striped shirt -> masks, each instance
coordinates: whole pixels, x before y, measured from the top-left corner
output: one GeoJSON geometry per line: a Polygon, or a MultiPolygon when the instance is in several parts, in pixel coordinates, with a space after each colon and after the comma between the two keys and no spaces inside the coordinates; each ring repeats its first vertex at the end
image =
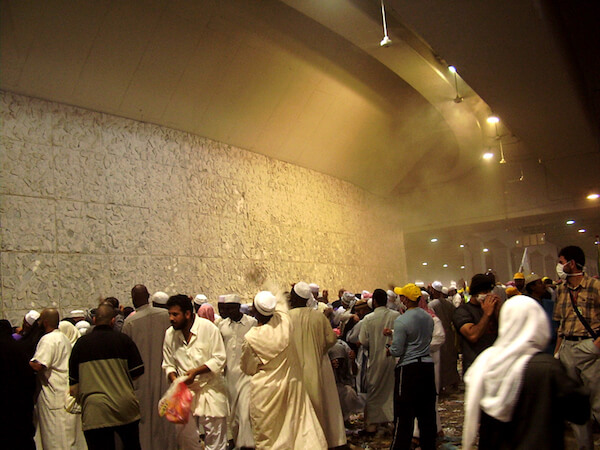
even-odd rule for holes
{"type": "Polygon", "coordinates": [[[553,319],[560,322],[557,334],[561,337],[585,337],[589,335],[573,309],[569,291],[573,293],[578,308],[582,315],[590,325],[592,329],[596,331],[600,330],[600,281],[591,277],[584,275],[580,284],[574,289],[567,286],[566,282],[559,286],[557,290],[557,300],[554,308],[553,319]]]}

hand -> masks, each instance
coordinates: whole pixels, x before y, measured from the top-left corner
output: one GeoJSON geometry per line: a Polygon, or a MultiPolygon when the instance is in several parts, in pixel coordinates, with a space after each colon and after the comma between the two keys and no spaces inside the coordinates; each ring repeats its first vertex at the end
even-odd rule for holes
{"type": "Polygon", "coordinates": [[[356,356],[355,352],[352,350],[351,349],[348,353],[348,356],[350,360],[355,360],[356,356]]]}
{"type": "Polygon", "coordinates": [[[353,314],[351,317],[351,319],[354,321],[352,322],[358,323],[360,320],[359,316],[357,314],[353,314]]]}
{"type": "Polygon", "coordinates": [[[392,330],[388,328],[384,328],[383,330],[383,334],[384,336],[388,336],[388,337],[393,335],[393,331],[392,330]]]}
{"type": "Polygon", "coordinates": [[[391,356],[391,355],[389,347],[386,347],[386,356],[391,356]]]}
{"type": "Polygon", "coordinates": [[[335,369],[339,368],[339,360],[337,359],[332,359],[331,362],[333,369],[335,369]]]}
{"type": "Polygon", "coordinates": [[[194,381],[196,374],[197,376],[196,369],[191,369],[185,374],[189,377],[182,381],[187,385],[191,385],[194,381]]]}
{"type": "Polygon", "coordinates": [[[485,315],[489,317],[494,313],[496,306],[497,305],[499,301],[499,297],[493,294],[488,294],[484,299],[481,305],[485,315]]]}

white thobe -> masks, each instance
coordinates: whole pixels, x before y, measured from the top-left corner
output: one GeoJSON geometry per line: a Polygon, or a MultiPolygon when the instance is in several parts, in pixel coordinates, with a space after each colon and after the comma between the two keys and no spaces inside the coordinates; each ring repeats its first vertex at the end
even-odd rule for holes
{"type": "Polygon", "coordinates": [[[69,388],[68,375],[68,363],[72,348],[69,340],[59,329],[55,329],[41,338],[31,361],[37,361],[46,368],[38,375],[41,383],[41,390],[37,400],[36,408],[39,422],[40,432],[43,448],[48,450],[57,449],[61,450],[69,448],[75,436],[68,436],[65,429],[68,428],[68,413],[65,408],[69,388]]]}
{"type": "MultiPolygon", "coordinates": [[[[211,371],[197,376],[189,387],[193,396],[191,409],[194,416],[202,418],[217,418],[224,419],[229,415],[226,390],[222,372],[225,365],[226,357],[223,341],[219,330],[212,322],[198,317],[193,314],[194,322],[190,331],[190,339],[187,343],[182,332],[171,327],[166,331],[163,346],[163,361],[162,366],[167,377],[172,373],[181,376],[190,370],[206,365],[211,371]]],[[[225,426],[217,426],[211,429],[217,430],[220,435],[215,441],[215,436],[208,436],[209,429],[205,428],[207,432],[207,448],[215,449],[226,448],[227,439],[225,426]]],[[[177,426],[180,436],[178,438],[180,445],[184,444],[183,428],[189,431],[189,427],[177,426]]],[[[187,443],[183,447],[190,448],[187,443]]]]}
{"type": "Polygon", "coordinates": [[[254,447],[254,441],[250,417],[250,396],[251,390],[250,383],[252,377],[242,372],[240,365],[244,337],[249,330],[258,323],[255,318],[243,314],[240,321],[236,322],[228,318],[221,321],[219,327],[224,342],[227,358],[225,378],[228,394],[230,410],[230,422],[236,447],[254,447]]]}
{"type": "Polygon", "coordinates": [[[324,432],[329,447],[341,446],[346,444],[346,437],[342,411],[335,383],[335,379],[327,351],[337,341],[337,337],[333,331],[329,322],[321,312],[305,307],[301,307],[290,310],[289,314],[292,325],[293,339],[303,371],[304,384],[311,401],[324,432]]]}
{"type": "Polygon", "coordinates": [[[289,317],[286,313],[276,312],[267,324],[253,328],[246,334],[241,361],[241,368],[247,375],[252,375],[251,386],[251,400],[250,409],[256,449],[282,450],[327,449],[327,443],[323,432],[302,381],[303,375],[291,334],[291,325],[289,317]]]}
{"type": "Polygon", "coordinates": [[[367,401],[365,418],[368,424],[374,424],[388,422],[392,422],[394,418],[393,409],[394,377],[395,359],[387,354],[386,345],[392,342],[390,338],[383,335],[384,328],[392,329],[395,320],[400,314],[383,306],[375,308],[373,312],[363,318],[359,336],[360,343],[368,352],[367,385],[367,401]]]}
{"type": "Polygon", "coordinates": [[[159,416],[157,406],[163,394],[168,388],[168,382],[162,374],[162,349],[165,332],[170,326],[169,316],[167,310],[145,305],[136,309],[135,313],[127,317],[121,331],[133,339],[139,351],[145,366],[145,371],[143,376],[134,381],[134,392],[140,404],[141,421],[139,425],[140,445],[145,450],[159,450],[175,448],[175,426],[170,422],[159,416]]]}

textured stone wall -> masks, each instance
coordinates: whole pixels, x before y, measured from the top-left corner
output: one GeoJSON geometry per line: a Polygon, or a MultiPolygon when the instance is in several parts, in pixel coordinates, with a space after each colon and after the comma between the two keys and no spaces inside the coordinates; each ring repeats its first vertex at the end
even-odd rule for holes
{"type": "Polygon", "coordinates": [[[176,130],[0,91],[1,137],[0,197],[2,317],[18,322],[27,310],[56,304],[63,313],[77,307],[94,307],[99,297],[113,295],[130,305],[130,288],[137,283],[145,283],[151,291],[195,294],[203,291],[213,302],[219,294],[235,291],[250,299],[262,286],[284,285],[301,279],[317,283],[333,292],[342,286],[352,290],[380,288],[406,278],[402,231],[383,201],[346,182],[267,157],[176,130]]]}

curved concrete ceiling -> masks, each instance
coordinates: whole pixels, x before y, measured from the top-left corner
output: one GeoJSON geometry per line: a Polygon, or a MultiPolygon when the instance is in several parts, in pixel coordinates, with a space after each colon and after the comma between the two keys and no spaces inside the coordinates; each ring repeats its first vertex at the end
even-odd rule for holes
{"type": "Polygon", "coordinates": [[[391,48],[379,48],[378,19],[346,2],[330,2],[330,16],[321,7],[327,2],[299,2],[291,7],[279,2],[216,1],[144,2],[67,2],[55,0],[41,3],[36,9],[24,2],[3,2],[2,43],[3,89],[180,129],[339,177],[379,194],[388,194],[411,179],[426,183],[430,173],[438,173],[437,182],[456,178],[475,162],[473,149],[481,147],[481,130],[470,106],[453,104],[454,88],[440,71],[404,41],[397,39],[391,48]],[[394,182],[373,183],[373,175],[394,182]],[[425,166],[429,170],[416,176],[418,166],[425,166]]]}
{"type": "Polygon", "coordinates": [[[2,0],[0,14],[1,89],[181,129],[344,179],[375,193],[394,198],[403,212],[416,206],[419,212],[406,216],[406,228],[420,229],[501,220],[595,207],[582,201],[584,192],[600,189],[598,123],[591,115],[554,13],[544,0],[521,1],[447,2],[442,0],[386,1],[391,47],[378,46],[382,37],[380,3],[376,0],[267,0],[259,2],[240,0],[19,1],[2,0]],[[502,137],[509,164],[484,167],[479,157],[486,147],[498,151],[497,133],[502,137]],[[455,104],[454,76],[446,69],[449,62],[459,67],[458,90],[465,101],[455,104]],[[498,131],[484,121],[492,109],[503,118],[498,131]],[[450,218],[447,212],[448,205],[458,211],[450,218]],[[573,173],[580,175],[577,182],[570,181],[573,173]]]}

